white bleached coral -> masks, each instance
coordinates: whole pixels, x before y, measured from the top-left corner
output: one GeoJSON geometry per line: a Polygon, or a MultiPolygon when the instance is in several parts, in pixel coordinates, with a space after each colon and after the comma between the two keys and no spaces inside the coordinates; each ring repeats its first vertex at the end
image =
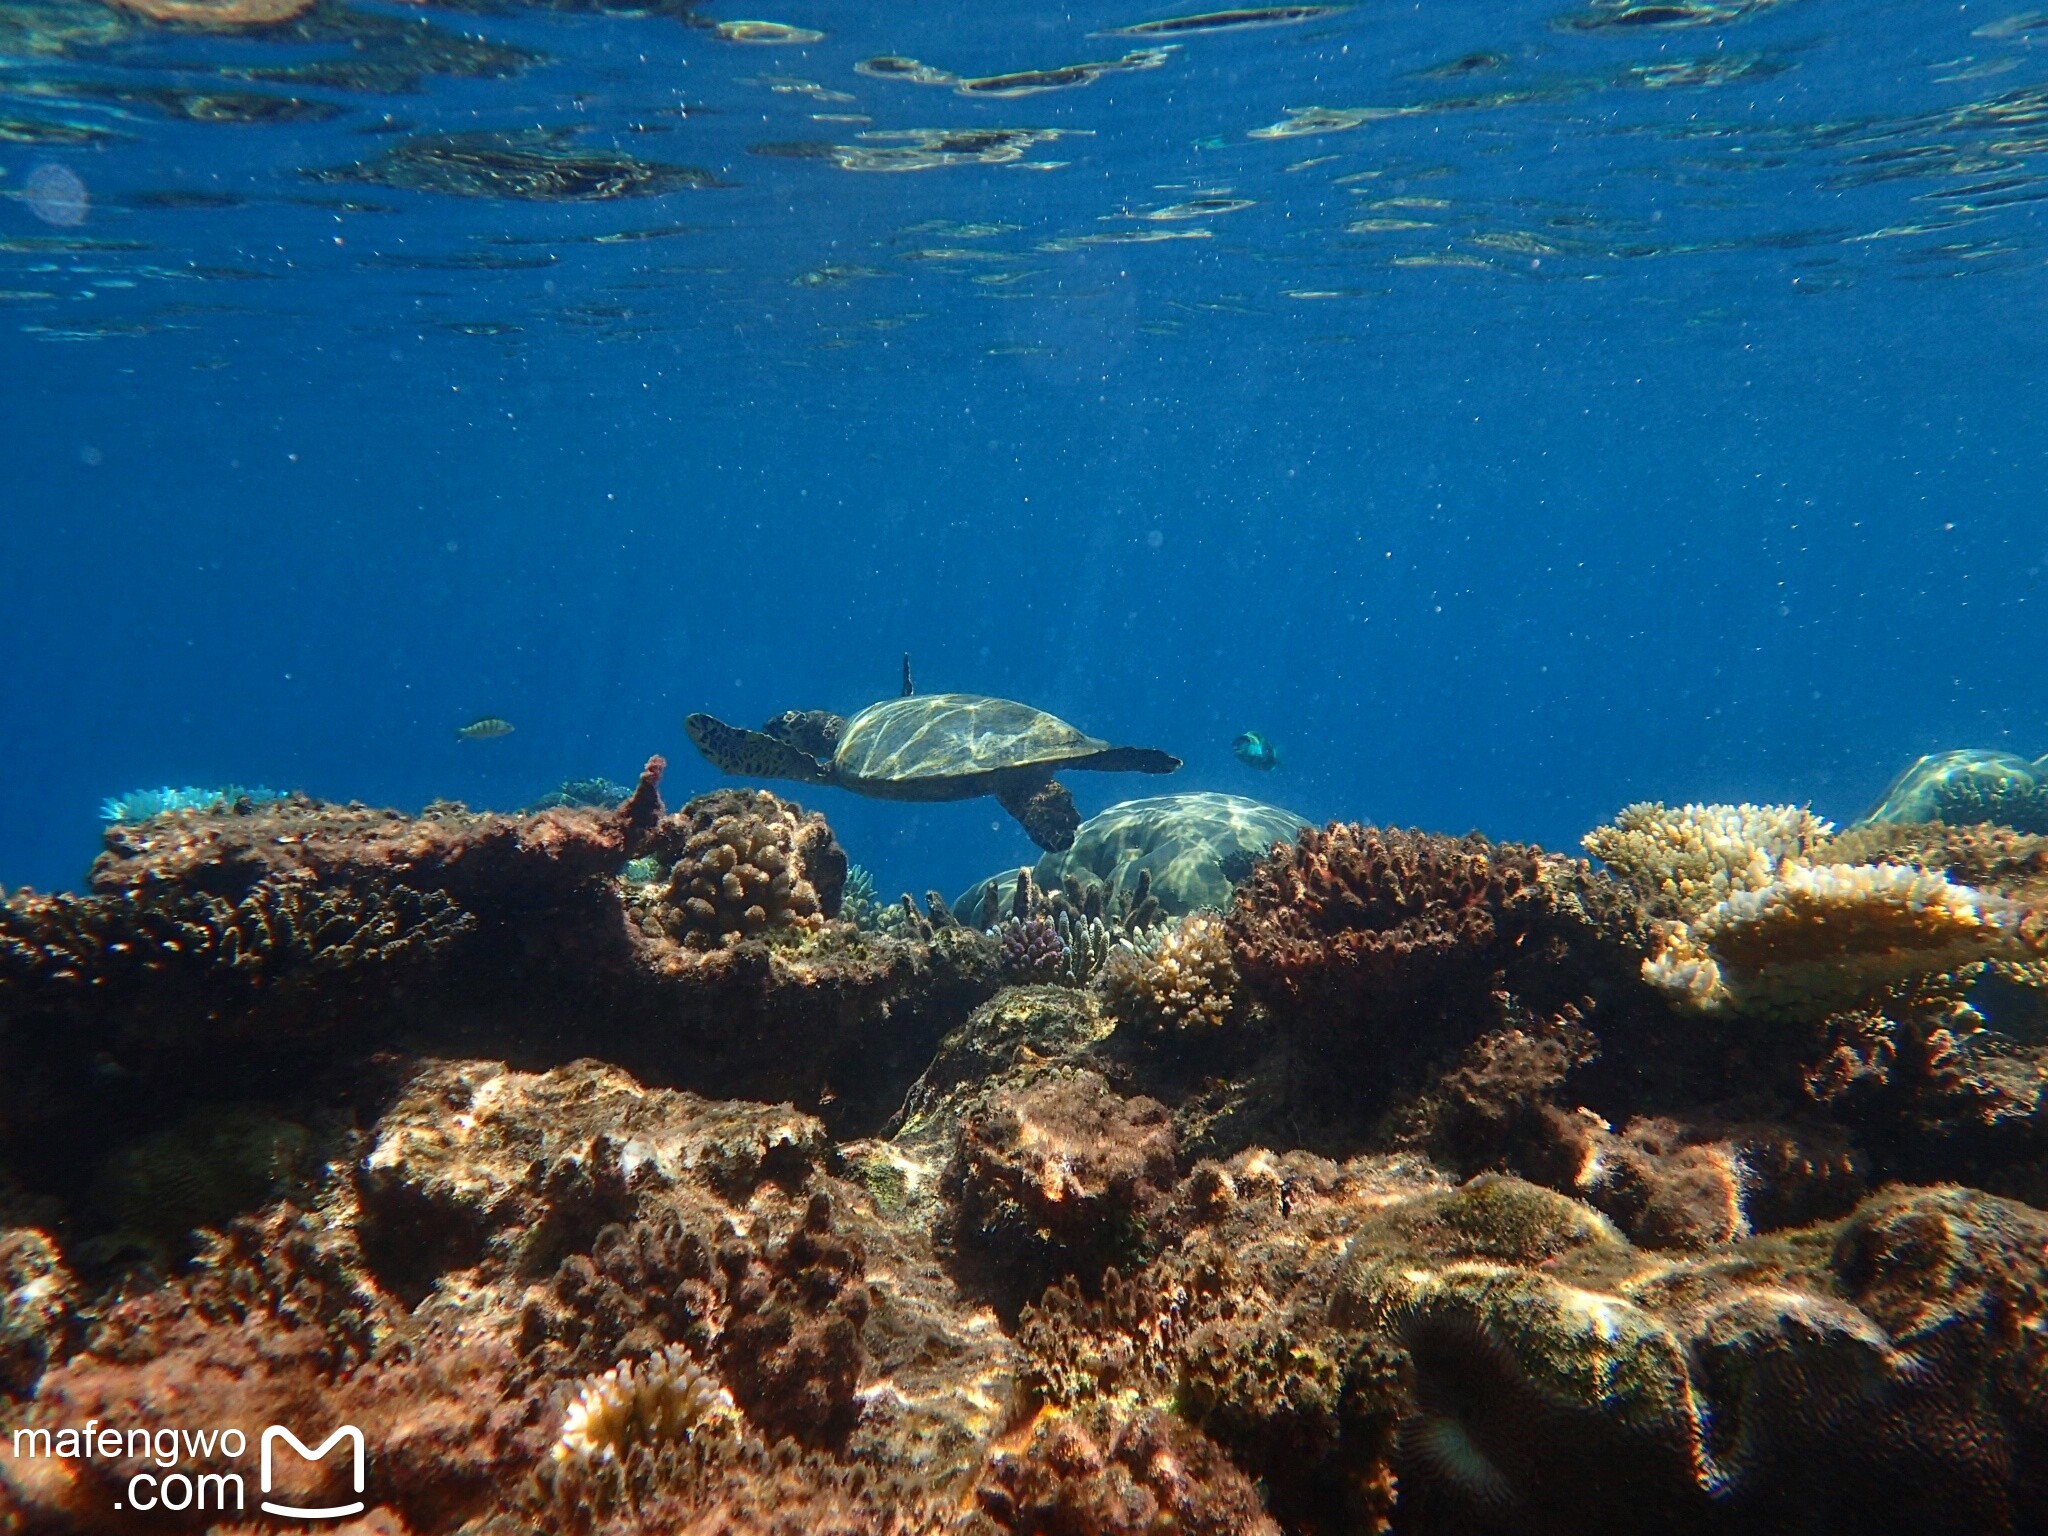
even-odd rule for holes
{"type": "Polygon", "coordinates": [[[641,1361],[623,1361],[612,1369],[586,1380],[569,1406],[550,1459],[557,1470],[623,1462],[634,1448],[682,1439],[713,1416],[731,1416],[735,1411],[733,1399],[680,1345],[673,1345],[641,1361]]]}
{"type": "Polygon", "coordinates": [[[1674,924],[1663,950],[1643,966],[1647,981],[1693,1007],[1815,1019],[1904,981],[1936,977],[1989,961],[2024,964],[2048,957],[2048,938],[2027,908],[1923,869],[1902,865],[1812,865],[1788,859],[1762,888],[1738,890],[1686,923],[1674,924]]]}
{"type": "Polygon", "coordinates": [[[1658,802],[1642,802],[1625,807],[1610,824],[1585,835],[1582,845],[1636,892],[1651,915],[1686,920],[1696,918],[1737,893],[1760,891],[1770,886],[1787,860],[1807,860],[1834,829],[1802,806],[1689,804],[1674,809],[1658,802]]]}

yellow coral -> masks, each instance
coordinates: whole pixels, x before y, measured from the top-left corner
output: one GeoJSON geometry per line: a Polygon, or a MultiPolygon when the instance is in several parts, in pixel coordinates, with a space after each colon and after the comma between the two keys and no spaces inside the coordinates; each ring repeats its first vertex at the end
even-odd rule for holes
{"type": "Polygon", "coordinates": [[[1610,825],[1599,827],[1582,839],[1583,846],[1635,890],[1652,914],[1688,920],[1699,916],[1736,893],[1760,891],[1770,885],[1786,860],[1805,860],[1834,829],[1799,805],[1690,804],[1674,809],[1657,802],[1641,802],[1624,808],[1610,825]]]}
{"type": "Polygon", "coordinates": [[[567,1410],[559,1437],[550,1455],[555,1470],[623,1462],[634,1448],[684,1438],[710,1417],[735,1413],[733,1398],[678,1345],[673,1345],[641,1362],[626,1361],[584,1382],[567,1410]]]}
{"type": "Polygon", "coordinates": [[[1689,922],[1676,925],[1662,951],[1644,965],[1644,977],[1669,995],[1696,1007],[1815,1019],[1902,981],[1939,976],[1989,960],[2025,965],[2048,957],[2048,940],[2037,917],[2009,901],[1950,881],[1941,874],[1905,865],[1810,865],[1789,859],[1761,889],[1737,891],[1689,922]]]}
{"type": "Polygon", "coordinates": [[[1197,912],[1148,940],[1124,941],[1112,952],[1104,972],[1104,987],[1117,1017],[1152,1032],[1199,1028],[1219,1028],[1227,1021],[1236,1002],[1238,978],[1222,921],[1212,915],[1197,912]]]}

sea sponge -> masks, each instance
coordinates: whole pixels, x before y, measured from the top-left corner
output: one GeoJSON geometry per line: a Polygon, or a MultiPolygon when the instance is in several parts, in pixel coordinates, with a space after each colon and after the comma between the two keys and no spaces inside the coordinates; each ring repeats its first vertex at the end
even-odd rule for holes
{"type": "Polygon", "coordinates": [[[1150,1035],[1168,1035],[1187,1029],[1215,1030],[1230,1020],[1238,1000],[1239,980],[1223,922],[1213,914],[1197,913],[1184,918],[1179,924],[1139,938],[1120,941],[1103,970],[1104,988],[1113,1013],[1121,1020],[1150,1035]]]}
{"type": "Polygon", "coordinates": [[[550,1452],[550,1464],[557,1471],[624,1462],[635,1449],[686,1438],[712,1416],[735,1411],[731,1396],[677,1344],[641,1361],[622,1361],[610,1370],[584,1381],[564,1415],[560,1436],[550,1452]]]}
{"type": "Polygon", "coordinates": [[[1703,1011],[1729,1008],[1746,1013],[1812,1020],[1869,998],[1896,983],[1948,974],[1992,959],[2022,965],[2048,957],[2048,936],[2026,908],[1926,870],[1900,865],[1810,865],[1788,860],[1765,887],[1737,892],[1670,933],[1662,951],[1643,963],[1644,979],[1680,1002],[1703,1011]]]}
{"type": "Polygon", "coordinates": [[[1635,890],[1652,916],[1682,919],[1698,916],[1735,892],[1760,890],[1770,883],[1785,859],[1807,859],[1833,828],[1799,805],[1689,804],[1673,809],[1659,802],[1641,802],[1622,809],[1612,824],[1596,828],[1582,839],[1582,845],[1635,890]]]}
{"type": "Polygon", "coordinates": [[[761,790],[722,790],[690,802],[679,815],[679,826],[665,835],[682,834],[682,851],[673,865],[664,899],[649,915],[665,931],[695,947],[716,948],[777,930],[813,932],[838,913],[847,870],[846,859],[823,817],[761,790]]]}

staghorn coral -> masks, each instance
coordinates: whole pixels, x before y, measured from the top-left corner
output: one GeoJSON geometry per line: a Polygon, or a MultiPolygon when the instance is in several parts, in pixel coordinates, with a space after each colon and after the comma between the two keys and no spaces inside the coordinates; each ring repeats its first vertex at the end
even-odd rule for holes
{"type": "Polygon", "coordinates": [[[1582,845],[1635,891],[1653,917],[1687,919],[1698,916],[1736,892],[1760,890],[1771,883],[1784,860],[1806,860],[1834,829],[1802,806],[1690,804],[1674,809],[1658,802],[1641,802],[1624,808],[1612,823],[1586,834],[1582,845]]]}
{"type": "Polygon", "coordinates": [[[637,1450],[688,1437],[699,1426],[718,1413],[733,1411],[732,1397],[679,1345],[673,1345],[639,1361],[627,1360],[581,1384],[563,1417],[560,1435],[548,1455],[556,1475],[572,1468],[580,1472],[626,1460],[637,1450]]]}
{"type": "Polygon", "coordinates": [[[842,896],[840,915],[860,929],[872,931],[879,928],[882,909],[872,875],[864,866],[850,863],[842,896]]]}
{"type": "Polygon", "coordinates": [[[826,919],[838,915],[848,865],[823,818],[762,790],[721,790],[690,802],[661,837],[681,845],[664,895],[639,918],[640,924],[700,948],[714,948],[778,931],[808,933],[819,931],[826,919]]]}
{"type": "Polygon", "coordinates": [[[1661,952],[1644,962],[1644,979],[1681,1003],[1700,1010],[1729,1009],[1766,1016],[1812,1020],[1866,1000],[1897,983],[1939,977],[1992,960],[2022,965],[2048,957],[2048,936],[2026,909],[1929,871],[1901,865],[1810,865],[1788,860],[1765,887],[1734,894],[1668,934],[1661,952]]]}
{"type": "Polygon", "coordinates": [[[1100,917],[1077,916],[1063,907],[1048,915],[1004,919],[991,931],[998,944],[999,964],[1006,979],[1016,983],[1052,983],[1083,987],[1104,969],[1116,941],[1100,917]]]}
{"type": "Polygon", "coordinates": [[[1103,986],[1110,1008],[1121,1021],[1150,1036],[1171,1036],[1185,1030],[1220,1030],[1237,1010],[1239,981],[1223,922],[1217,917],[1198,913],[1182,919],[1177,925],[1140,938],[1121,940],[1103,970],[1103,986]]]}

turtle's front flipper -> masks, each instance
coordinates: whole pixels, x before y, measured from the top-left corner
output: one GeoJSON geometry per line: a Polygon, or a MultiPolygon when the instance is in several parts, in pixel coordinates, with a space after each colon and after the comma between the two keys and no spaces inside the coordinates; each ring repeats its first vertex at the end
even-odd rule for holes
{"type": "Polygon", "coordinates": [[[1023,827],[1036,845],[1050,852],[1061,852],[1072,846],[1081,818],[1071,794],[1056,780],[1048,777],[1000,780],[995,792],[1000,803],[1023,827]]]}
{"type": "Polygon", "coordinates": [[[816,758],[765,733],[734,727],[707,714],[695,713],[686,718],[686,732],[703,757],[727,774],[795,780],[819,784],[831,781],[828,768],[816,758]]]}

